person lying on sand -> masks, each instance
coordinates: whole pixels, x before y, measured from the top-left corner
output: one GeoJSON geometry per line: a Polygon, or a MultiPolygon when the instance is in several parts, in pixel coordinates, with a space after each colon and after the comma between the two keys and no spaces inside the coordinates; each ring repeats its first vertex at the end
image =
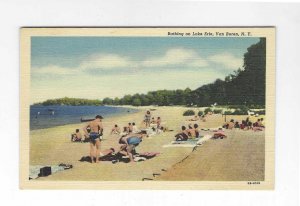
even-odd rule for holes
{"type": "Polygon", "coordinates": [[[88,123],[83,129],[83,130],[87,136],[88,134],[89,135],[90,141],[90,152],[91,162],[93,163],[95,157],[95,162],[97,163],[99,162],[100,148],[100,142],[101,144],[100,136],[102,136],[103,132],[103,128],[102,121],[103,117],[101,115],[97,115],[94,120],[88,123]],[[88,133],[87,128],[90,127],[91,131],[89,134],[88,133]]]}
{"type": "Polygon", "coordinates": [[[204,115],[203,114],[200,118],[200,119],[202,122],[206,122],[206,116],[204,115]]]}
{"type": "Polygon", "coordinates": [[[227,137],[222,129],[223,128],[219,128],[217,132],[215,132],[212,138],[217,139],[219,138],[222,139],[227,137]]]}
{"type": "Polygon", "coordinates": [[[197,115],[192,118],[187,121],[198,121],[199,119],[199,117],[197,115]]]}
{"type": "Polygon", "coordinates": [[[121,130],[117,124],[112,128],[111,133],[112,134],[120,134],[121,132],[121,130]]]}
{"type": "Polygon", "coordinates": [[[185,126],[183,126],[181,127],[182,131],[181,132],[175,135],[176,141],[186,141],[188,138],[188,131],[185,126]]]}

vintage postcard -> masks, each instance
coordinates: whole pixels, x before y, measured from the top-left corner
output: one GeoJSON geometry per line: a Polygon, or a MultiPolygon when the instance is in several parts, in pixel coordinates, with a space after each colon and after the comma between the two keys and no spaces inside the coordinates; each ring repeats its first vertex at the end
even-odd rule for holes
{"type": "Polygon", "coordinates": [[[274,189],[274,177],[275,67],[275,27],[162,27],[128,28],[22,28],[20,32],[21,47],[20,110],[20,189],[201,189],[274,189]]]}

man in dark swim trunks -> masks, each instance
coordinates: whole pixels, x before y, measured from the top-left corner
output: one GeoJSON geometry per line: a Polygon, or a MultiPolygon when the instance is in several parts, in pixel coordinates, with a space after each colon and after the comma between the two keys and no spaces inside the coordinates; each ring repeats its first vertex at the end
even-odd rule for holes
{"type": "Polygon", "coordinates": [[[90,152],[91,162],[93,163],[95,157],[95,162],[97,163],[99,162],[100,148],[100,142],[101,144],[100,136],[102,136],[103,130],[102,119],[104,118],[100,115],[97,115],[94,120],[88,123],[83,129],[86,135],[89,135],[90,141],[90,152]],[[90,128],[91,130],[89,134],[88,133],[87,128],[90,128]]]}

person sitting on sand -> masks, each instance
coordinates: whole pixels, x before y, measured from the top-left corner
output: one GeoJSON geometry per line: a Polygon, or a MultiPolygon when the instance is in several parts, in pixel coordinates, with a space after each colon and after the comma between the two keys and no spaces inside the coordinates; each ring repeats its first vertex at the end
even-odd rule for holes
{"type": "Polygon", "coordinates": [[[186,141],[188,138],[188,132],[185,126],[183,126],[181,127],[182,131],[181,132],[175,135],[176,141],[186,141]]]}
{"type": "Polygon", "coordinates": [[[265,127],[264,124],[264,119],[263,118],[259,119],[261,120],[261,127],[265,128],[263,127],[265,127]]]}
{"type": "Polygon", "coordinates": [[[129,134],[128,129],[128,127],[126,126],[122,128],[124,129],[123,130],[120,134],[121,138],[123,136],[125,136],[129,134]]]}
{"type": "Polygon", "coordinates": [[[144,120],[146,128],[149,127],[150,127],[150,123],[151,117],[150,111],[147,111],[144,117],[144,120]]]}
{"type": "Polygon", "coordinates": [[[156,124],[156,122],[153,116],[150,123],[151,124],[156,124]]]}
{"type": "Polygon", "coordinates": [[[242,120],[242,123],[240,125],[240,129],[244,130],[246,126],[246,121],[244,120],[242,120]]]}
{"type": "Polygon", "coordinates": [[[251,121],[249,121],[247,126],[248,130],[252,129],[253,127],[252,128],[253,125],[251,121]]]}
{"type": "Polygon", "coordinates": [[[194,124],[195,137],[198,138],[199,138],[200,134],[199,131],[198,124],[194,124]]]}
{"type": "Polygon", "coordinates": [[[236,121],[234,127],[234,128],[239,129],[240,127],[239,123],[240,122],[236,121]]]}
{"type": "Polygon", "coordinates": [[[249,117],[247,117],[245,121],[246,125],[248,125],[249,121],[249,117]]]}
{"type": "Polygon", "coordinates": [[[261,119],[258,119],[257,122],[256,121],[253,125],[253,129],[252,127],[253,131],[262,131],[263,129],[261,122],[261,119]]]}
{"type": "Polygon", "coordinates": [[[80,129],[76,129],[75,133],[73,135],[72,133],[71,141],[76,142],[77,142],[82,140],[82,136],[79,130],[80,129]]]}
{"type": "Polygon", "coordinates": [[[95,162],[97,163],[99,162],[100,148],[101,141],[100,136],[102,136],[103,132],[103,128],[102,121],[103,117],[101,115],[97,115],[94,120],[88,123],[83,129],[86,135],[89,135],[90,141],[90,152],[91,162],[93,163],[95,157],[95,162]],[[87,128],[90,127],[91,131],[92,132],[88,133],[87,128]]]}
{"type": "Polygon", "coordinates": [[[234,127],[234,120],[232,118],[228,124],[228,128],[226,129],[233,129],[234,127]]]}
{"type": "Polygon", "coordinates": [[[195,131],[191,124],[189,124],[188,127],[187,131],[188,133],[189,138],[191,138],[195,137],[195,131]]]}
{"type": "Polygon", "coordinates": [[[259,127],[260,121],[260,119],[258,119],[254,124],[253,122],[253,127],[259,127]]]}
{"type": "Polygon", "coordinates": [[[132,133],[139,133],[140,131],[136,125],[134,121],[132,124],[132,133]]]}
{"type": "Polygon", "coordinates": [[[111,131],[111,134],[120,134],[121,132],[121,131],[118,125],[117,124],[115,125],[114,126],[111,131]]]}
{"type": "Polygon", "coordinates": [[[206,122],[206,117],[207,116],[203,115],[201,117],[202,122],[206,122]]]}
{"type": "Polygon", "coordinates": [[[130,123],[128,123],[128,133],[132,133],[133,131],[133,125],[130,123]]]}

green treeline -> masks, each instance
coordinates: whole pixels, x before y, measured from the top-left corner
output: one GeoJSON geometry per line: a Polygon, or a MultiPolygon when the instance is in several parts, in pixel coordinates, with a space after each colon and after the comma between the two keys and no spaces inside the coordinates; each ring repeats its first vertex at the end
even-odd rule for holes
{"type": "Polygon", "coordinates": [[[45,105],[43,106],[52,105],[70,105],[74,106],[87,105],[93,105],[97,106],[102,105],[102,102],[99,100],[93,100],[77,98],[71,98],[65,97],[63,98],[47,100],[41,103],[37,103],[36,105],[45,105]]]}
{"type": "Polygon", "coordinates": [[[98,100],[92,100],[69,98],[65,98],[52,100],[48,100],[42,103],[44,105],[58,104],[71,105],[131,105],[138,106],[157,105],[161,106],[176,105],[181,105],[190,106],[194,105],[201,106],[209,106],[215,102],[219,105],[256,105],[265,106],[265,91],[266,59],[266,42],[265,38],[261,38],[259,42],[249,47],[244,55],[244,66],[243,70],[239,68],[232,74],[226,76],[224,80],[218,79],[214,82],[210,84],[204,85],[194,90],[187,88],[184,90],[165,90],[151,91],[146,94],[142,94],[126,95],[121,98],[104,98],[102,101],[98,100]]]}

